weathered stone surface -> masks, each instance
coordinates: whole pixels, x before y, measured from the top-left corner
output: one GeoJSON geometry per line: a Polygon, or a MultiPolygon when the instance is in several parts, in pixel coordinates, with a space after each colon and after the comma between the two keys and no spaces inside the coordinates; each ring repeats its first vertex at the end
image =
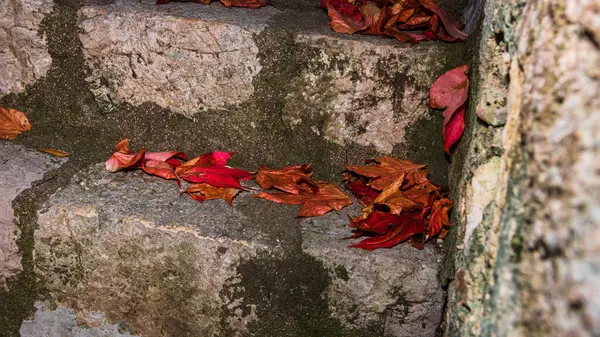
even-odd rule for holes
{"type": "Polygon", "coordinates": [[[410,127],[420,120],[433,119],[427,107],[427,91],[436,76],[443,71],[451,58],[450,49],[460,50],[461,44],[450,46],[439,43],[423,43],[412,47],[391,39],[363,36],[349,36],[332,32],[325,11],[316,9],[300,11],[267,7],[252,11],[245,9],[228,9],[215,2],[208,7],[195,4],[174,3],[157,7],[153,0],[139,2],[117,1],[112,5],[83,7],[79,12],[80,37],[87,64],[92,71],[88,80],[97,99],[103,103],[130,103],[136,106],[148,101],[195,119],[227,108],[232,114],[248,105],[251,112],[242,112],[252,122],[257,92],[272,101],[259,104],[282,104],[281,116],[271,116],[283,120],[284,126],[294,132],[308,132],[343,146],[363,146],[388,155],[395,147],[407,144],[410,127]],[[272,80],[279,75],[268,73],[276,63],[275,71],[280,71],[287,78],[272,80]],[[284,91],[283,103],[277,101],[277,93],[284,91]]]}
{"type": "Polygon", "coordinates": [[[506,95],[506,124],[500,131],[502,137],[494,137],[495,129],[476,124],[468,147],[464,148],[469,163],[456,185],[459,206],[459,241],[464,240],[455,258],[457,273],[450,287],[447,335],[453,336],[600,336],[600,252],[598,248],[600,196],[600,98],[598,28],[600,1],[509,1],[488,2],[480,45],[481,79],[496,79],[500,86],[480,84],[477,100],[506,95]]]}
{"type": "Polygon", "coordinates": [[[157,7],[154,0],[135,2],[118,0],[115,4],[103,6],[89,6],[81,9],[79,26],[82,30],[80,35],[85,56],[92,71],[89,81],[96,96],[105,101],[116,103],[126,102],[137,105],[147,102],[153,102],[164,108],[191,116],[204,109],[224,108],[246,102],[254,92],[253,80],[262,68],[257,55],[258,49],[253,39],[254,35],[260,33],[277,10],[269,7],[262,9],[242,18],[239,11],[229,9],[217,4],[202,6],[178,3],[157,7]]]}
{"type": "Polygon", "coordinates": [[[53,0],[0,0],[0,97],[10,92],[21,92],[25,90],[25,86],[44,76],[50,68],[52,61],[47,49],[45,36],[39,32],[42,20],[52,9],[53,0]]]}
{"type": "MultiPolygon", "coordinates": [[[[424,251],[420,251],[409,245],[403,244],[391,249],[372,252],[348,249],[348,241],[340,239],[348,236],[347,214],[329,214],[325,216],[302,220],[303,250],[324,263],[330,274],[332,281],[327,290],[333,316],[341,321],[345,326],[353,328],[370,325],[376,322],[384,325],[384,334],[392,336],[434,336],[441,319],[445,294],[438,280],[438,269],[440,254],[428,245],[424,251]]],[[[360,207],[356,205],[344,211],[358,213],[360,207]]]]}
{"type": "Polygon", "coordinates": [[[6,279],[21,270],[21,259],[16,242],[20,234],[20,230],[14,222],[14,217],[11,203],[20,192],[30,187],[32,183],[43,178],[44,173],[57,168],[67,160],[63,158],[59,159],[39,152],[27,149],[23,146],[4,141],[0,143],[0,185],[0,288],[4,287],[6,279]]]}
{"type": "Polygon", "coordinates": [[[42,336],[47,337],[136,337],[126,332],[122,332],[119,326],[115,324],[107,324],[104,317],[99,313],[90,313],[90,320],[85,322],[93,327],[83,327],[79,326],[78,318],[73,310],[62,307],[51,310],[45,306],[41,301],[35,304],[36,310],[33,319],[24,321],[19,332],[21,337],[38,337],[42,336]]]}
{"type": "Polygon", "coordinates": [[[312,131],[340,145],[348,145],[355,144],[373,147],[382,153],[391,153],[395,145],[403,144],[407,141],[406,134],[415,121],[430,118],[427,104],[429,87],[434,80],[433,76],[445,63],[444,46],[425,43],[411,47],[393,40],[373,39],[351,39],[339,34],[312,32],[299,34],[296,38],[297,43],[317,50],[316,54],[309,60],[306,68],[299,77],[290,81],[292,89],[286,97],[283,119],[294,129],[300,124],[323,120],[323,126],[313,126],[312,131]]]}
{"type": "MultiPolygon", "coordinates": [[[[248,293],[247,282],[259,276],[259,271],[243,271],[248,265],[261,264],[262,259],[284,259],[291,254],[308,255],[321,262],[330,282],[318,297],[327,300],[328,309],[320,314],[325,321],[333,317],[345,328],[363,329],[373,326],[383,327],[390,336],[433,335],[441,317],[443,292],[436,280],[438,255],[431,246],[420,252],[407,245],[384,251],[368,252],[346,248],[350,242],[339,240],[349,234],[346,217],[333,214],[320,218],[296,221],[294,207],[273,204],[244,193],[235,198],[233,209],[219,200],[199,204],[189,198],[179,198],[175,183],[133,172],[112,174],[104,171],[102,165],[96,165],[76,175],[70,184],[50,198],[38,215],[39,228],[35,233],[35,263],[38,275],[43,281],[53,301],[84,316],[90,312],[101,312],[111,324],[121,323],[133,333],[145,336],[212,336],[253,334],[252,327],[271,317],[261,316],[263,300],[248,293]],[[291,247],[297,247],[296,253],[290,252],[291,247]]],[[[318,287],[310,277],[308,283],[280,274],[275,274],[284,289],[302,289],[318,287]]],[[[290,311],[310,312],[311,308],[295,308],[305,304],[285,301],[290,311]]],[[[313,269],[299,271],[306,275],[318,275],[322,271],[313,269]]],[[[291,322],[281,321],[276,325],[285,326],[291,322]]],[[[381,336],[380,332],[363,336],[381,336]]]]}

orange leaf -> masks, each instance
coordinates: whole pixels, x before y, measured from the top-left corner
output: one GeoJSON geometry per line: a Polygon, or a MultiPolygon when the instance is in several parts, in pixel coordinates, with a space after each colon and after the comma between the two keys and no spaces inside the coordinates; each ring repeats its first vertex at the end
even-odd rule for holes
{"type": "Polygon", "coordinates": [[[428,166],[427,165],[417,164],[409,160],[401,160],[386,156],[367,161],[367,163],[376,163],[375,165],[355,166],[346,166],[348,170],[359,175],[373,179],[368,185],[373,188],[380,191],[384,189],[393,182],[400,176],[404,176],[409,171],[422,169],[428,166]]]}
{"type": "Polygon", "coordinates": [[[14,140],[20,134],[25,131],[29,131],[31,129],[31,125],[23,112],[13,109],[7,109],[0,106],[0,139],[14,140]]]}
{"type": "Polygon", "coordinates": [[[276,188],[288,193],[295,194],[299,194],[307,188],[315,192],[318,189],[316,184],[310,177],[312,176],[311,163],[303,165],[289,166],[279,169],[275,169],[264,166],[261,166],[258,171],[255,179],[262,189],[267,189],[276,188]],[[300,183],[305,183],[301,185],[300,183]]]}
{"type": "Polygon", "coordinates": [[[227,188],[215,187],[211,185],[204,183],[190,185],[185,191],[191,196],[191,197],[200,202],[202,202],[206,200],[219,199],[219,198],[224,200],[230,205],[232,205],[232,200],[240,191],[239,189],[231,188],[227,188]]]}
{"type": "Polygon", "coordinates": [[[352,203],[349,197],[334,184],[323,182],[317,182],[318,192],[315,193],[307,189],[303,190],[298,194],[292,194],[284,192],[276,192],[272,193],[262,192],[258,193],[253,197],[261,198],[279,203],[288,204],[304,204],[300,210],[298,216],[303,217],[320,216],[332,210],[338,211],[352,203]]]}
{"type": "Polygon", "coordinates": [[[335,32],[348,34],[352,34],[358,31],[364,30],[368,27],[363,20],[356,19],[355,17],[345,16],[340,13],[336,8],[328,3],[327,2],[326,7],[328,11],[328,14],[331,20],[330,26],[335,32]]]}
{"type": "Polygon", "coordinates": [[[429,220],[429,226],[427,232],[428,237],[434,236],[438,234],[442,231],[443,227],[450,227],[449,218],[448,214],[453,205],[452,201],[448,199],[441,199],[434,202],[432,209],[432,213],[429,220]]]}
{"type": "Polygon", "coordinates": [[[40,151],[54,156],[61,157],[68,157],[69,155],[69,154],[61,150],[52,148],[39,148],[40,151]]]}

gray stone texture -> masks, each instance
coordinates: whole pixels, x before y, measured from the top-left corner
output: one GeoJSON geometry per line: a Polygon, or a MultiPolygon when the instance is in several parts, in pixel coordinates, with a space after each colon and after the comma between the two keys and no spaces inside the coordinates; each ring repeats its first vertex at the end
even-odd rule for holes
{"type": "Polygon", "coordinates": [[[15,223],[13,211],[11,204],[18,194],[31,186],[34,182],[42,179],[45,173],[59,167],[66,159],[60,159],[32,150],[27,149],[21,145],[17,145],[7,141],[0,141],[0,148],[0,190],[0,288],[4,288],[6,279],[22,270],[21,259],[16,242],[21,232],[15,223]]]}
{"type": "Polygon", "coordinates": [[[48,52],[45,36],[41,32],[41,23],[45,16],[51,12],[53,4],[52,0],[0,0],[0,97],[11,92],[21,92],[25,90],[25,86],[31,84],[46,74],[52,64],[52,60],[48,52]]]}
{"type": "MultiPolygon", "coordinates": [[[[319,297],[327,300],[327,310],[318,314],[318,307],[304,309],[291,298],[284,301],[291,311],[313,310],[323,320],[334,318],[343,327],[351,330],[381,326],[389,336],[433,335],[441,318],[444,293],[437,279],[439,255],[431,245],[421,252],[406,244],[393,249],[371,252],[347,248],[351,241],[340,240],[350,234],[345,214],[298,220],[293,216],[298,208],[275,204],[251,197],[251,193],[241,193],[235,200],[232,208],[220,199],[199,204],[186,196],[179,198],[177,184],[138,172],[112,173],[104,171],[103,165],[95,165],[77,174],[70,183],[51,197],[39,212],[34,248],[36,274],[44,282],[53,303],[75,310],[78,317],[90,312],[100,312],[113,324],[120,323],[134,333],[145,336],[216,336],[253,334],[252,328],[272,318],[260,314],[269,308],[251,293],[247,282],[256,283],[261,274],[259,270],[243,271],[242,266],[261,265],[261,261],[287,259],[291,253],[317,260],[312,269],[290,271],[306,275],[319,275],[323,271],[329,280],[319,297]]],[[[263,282],[281,284],[286,289],[309,289],[319,287],[312,278],[286,278],[285,274],[274,273],[278,280],[268,279],[263,282]]],[[[352,213],[359,212],[359,206],[346,210],[352,213]]],[[[285,326],[291,323],[283,320],[274,324],[285,326]]]]}
{"type": "MultiPolygon", "coordinates": [[[[157,7],[152,0],[134,2],[121,0],[109,5],[85,6],[79,12],[80,37],[87,66],[92,70],[88,80],[97,99],[108,107],[125,102],[135,105],[150,102],[195,119],[214,110],[235,109],[253,100],[266,64],[278,62],[286,69],[297,67],[295,56],[284,49],[291,47],[284,40],[291,37],[293,45],[303,57],[299,62],[302,69],[299,73],[292,73],[280,83],[267,83],[286,86],[282,120],[293,131],[305,130],[343,146],[355,145],[373,148],[380,153],[392,153],[395,146],[407,145],[409,129],[419,120],[431,119],[427,105],[427,89],[448,62],[448,46],[436,43],[425,43],[412,47],[390,39],[348,36],[334,33],[330,30],[326,13],[319,9],[306,9],[302,12],[270,6],[249,12],[245,9],[228,9],[215,2],[209,6],[186,3],[174,3],[157,7]],[[265,39],[271,50],[262,53],[257,42],[267,31],[273,34],[265,39]],[[277,60],[280,56],[290,59],[277,60]]],[[[261,89],[276,92],[282,89],[266,87],[261,89]]]]}
{"type": "Polygon", "coordinates": [[[599,41],[600,1],[516,1],[488,1],[485,9],[486,15],[479,44],[480,50],[472,112],[492,126],[475,123],[457,157],[466,159],[466,165],[454,164],[452,170],[458,204],[458,251],[454,260],[456,272],[450,285],[447,336],[600,336],[600,251],[598,247],[600,228],[600,112],[599,41]],[[496,98],[507,97],[503,103],[496,98]]]}

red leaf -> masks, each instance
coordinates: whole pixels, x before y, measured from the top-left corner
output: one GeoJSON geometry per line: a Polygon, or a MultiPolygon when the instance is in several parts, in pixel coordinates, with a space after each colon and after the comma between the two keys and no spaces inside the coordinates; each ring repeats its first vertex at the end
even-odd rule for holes
{"type": "Polygon", "coordinates": [[[376,211],[369,214],[366,219],[358,218],[354,219],[350,218],[350,227],[363,231],[370,232],[378,234],[383,234],[387,231],[390,226],[395,225],[401,225],[403,220],[400,216],[387,213],[383,212],[376,211]]]}
{"type": "Polygon", "coordinates": [[[464,121],[466,107],[463,105],[451,118],[449,122],[444,126],[442,135],[443,137],[443,147],[445,152],[449,154],[452,146],[459,140],[463,133],[465,128],[464,121]]]}
{"type": "Polygon", "coordinates": [[[452,201],[448,199],[442,199],[434,202],[432,209],[433,210],[429,220],[429,225],[427,231],[427,236],[432,237],[438,235],[442,231],[443,227],[450,227],[449,218],[448,214],[453,205],[452,201]]]}
{"type": "Polygon", "coordinates": [[[311,163],[303,165],[289,166],[279,169],[270,168],[265,166],[261,166],[258,171],[255,179],[262,189],[267,189],[276,188],[285,192],[293,194],[299,194],[307,189],[317,192],[318,190],[317,184],[311,179],[312,174],[311,163]]]}
{"type": "Polygon", "coordinates": [[[460,24],[452,20],[448,14],[438,6],[434,0],[419,0],[420,4],[432,12],[438,15],[444,26],[449,35],[460,40],[464,40],[469,36],[460,30],[460,24]]]}
{"type": "Polygon", "coordinates": [[[429,97],[430,95],[429,107],[437,109],[445,109],[444,114],[444,126],[443,130],[444,146],[444,150],[450,154],[450,148],[460,137],[464,129],[464,119],[465,105],[468,95],[469,83],[467,74],[469,69],[467,65],[462,65],[447,72],[437,79],[430,90],[429,97]]]}
{"type": "Polygon", "coordinates": [[[340,3],[344,1],[328,1],[326,0],[321,2],[324,3],[331,21],[330,23],[331,27],[335,32],[348,34],[352,34],[358,31],[362,31],[368,27],[363,20],[359,10],[356,7],[352,6],[356,11],[356,12],[349,14],[342,14],[340,10],[350,13],[350,10],[346,10],[347,7],[341,6],[339,11],[332,3],[340,3]]]}
{"type": "Polygon", "coordinates": [[[355,181],[347,185],[348,187],[359,200],[363,205],[371,204],[379,194],[379,191],[369,187],[361,180],[355,180],[355,181]]]}
{"type": "Polygon", "coordinates": [[[422,219],[413,218],[406,221],[403,226],[398,226],[390,230],[383,235],[365,239],[358,243],[349,247],[356,248],[361,248],[367,250],[373,250],[379,248],[391,248],[415,235],[424,233],[424,225],[422,219]]]}
{"type": "Polygon", "coordinates": [[[314,192],[309,189],[304,189],[298,194],[292,194],[284,192],[277,192],[271,193],[261,192],[253,196],[279,203],[288,204],[304,204],[300,210],[298,216],[303,217],[320,216],[332,210],[338,211],[352,203],[348,196],[344,193],[334,184],[323,182],[317,182],[318,191],[314,192]]]}
{"type": "Polygon", "coordinates": [[[372,178],[370,182],[367,185],[378,191],[383,190],[400,176],[412,170],[417,170],[425,168],[428,165],[416,164],[409,160],[401,160],[387,156],[377,158],[374,160],[367,161],[367,163],[376,163],[376,165],[354,166],[346,165],[347,169],[352,172],[368,178],[372,178]]]}

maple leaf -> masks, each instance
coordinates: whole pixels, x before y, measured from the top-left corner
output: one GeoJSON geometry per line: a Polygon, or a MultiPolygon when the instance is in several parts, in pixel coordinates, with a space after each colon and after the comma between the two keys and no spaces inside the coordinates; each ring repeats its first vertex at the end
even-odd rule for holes
{"type": "Polygon", "coordinates": [[[432,86],[429,93],[429,107],[436,109],[445,109],[443,113],[444,119],[442,134],[443,136],[443,145],[444,151],[450,154],[450,150],[453,144],[455,144],[461,136],[464,130],[464,118],[469,87],[469,82],[467,74],[469,69],[468,65],[461,65],[445,73],[437,79],[432,86]]]}
{"type": "Polygon", "coordinates": [[[234,154],[231,152],[221,152],[217,151],[215,152],[207,153],[192,159],[180,165],[175,169],[175,173],[183,180],[193,183],[206,183],[215,187],[228,188],[233,188],[241,190],[246,190],[240,183],[239,180],[249,180],[253,176],[247,171],[226,166],[227,160],[234,154]]]}
{"type": "Polygon", "coordinates": [[[366,183],[364,179],[357,178],[352,175],[347,174],[345,180],[346,185],[359,200],[360,203],[364,206],[372,203],[379,194],[380,192],[366,185],[366,183]]]}
{"type": "Polygon", "coordinates": [[[407,213],[400,216],[400,225],[388,228],[388,229],[383,235],[379,235],[365,239],[358,243],[351,246],[353,248],[361,248],[367,250],[372,250],[380,248],[390,248],[416,235],[423,235],[425,226],[423,220],[421,217],[411,213],[407,213]]]}
{"type": "Polygon", "coordinates": [[[311,163],[303,165],[289,166],[279,169],[275,169],[264,166],[261,166],[258,171],[255,179],[262,189],[267,189],[276,188],[288,193],[295,194],[299,194],[307,188],[311,191],[315,192],[319,191],[317,185],[311,178],[312,174],[311,163]]]}
{"type": "Polygon", "coordinates": [[[409,160],[401,160],[389,156],[385,156],[370,160],[364,161],[367,163],[375,163],[375,165],[354,166],[346,165],[347,170],[364,177],[370,178],[370,181],[367,185],[376,190],[383,190],[392,183],[400,176],[404,176],[408,172],[414,170],[419,170],[427,167],[427,165],[417,164],[409,160]]]}
{"type": "Polygon", "coordinates": [[[184,192],[187,193],[195,200],[199,202],[202,202],[206,200],[219,199],[219,198],[225,200],[231,207],[233,198],[241,191],[236,188],[230,188],[216,187],[206,183],[201,183],[199,184],[193,184],[188,187],[184,192]]]}
{"type": "Polygon", "coordinates": [[[364,234],[364,232],[370,232],[378,234],[383,234],[387,231],[390,226],[395,225],[402,225],[402,219],[400,216],[384,212],[379,211],[375,211],[368,214],[366,218],[359,217],[355,218],[350,218],[350,227],[360,230],[358,233],[364,234]]]}
{"type": "Polygon", "coordinates": [[[352,203],[349,197],[335,185],[327,182],[315,182],[318,188],[318,192],[314,192],[309,188],[301,189],[300,194],[293,194],[285,192],[278,192],[268,193],[263,191],[258,193],[253,197],[261,198],[275,202],[285,204],[303,204],[298,214],[299,217],[309,217],[322,215],[332,210],[338,211],[352,203]]]}
{"type": "Polygon", "coordinates": [[[9,109],[0,107],[0,139],[10,140],[14,140],[20,133],[31,130],[31,125],[24,113],[15,109],[9,109]]]}
{"type": "Polygon", "coordinates": [[[177,151],[149,152],[144,148],[137,152],[130,151],[129,142],[126,137],[115,146],[115,151],[105,163],[106,170],[110,172],[115,172],[128,169],[140,169],[149,174],[161,177],[165,179],[174,180],[178,180],[177,176],[174,171],[174,168],[180,165],[182,161],[187,160],[186,155],[182,152],[177,151]]]}

